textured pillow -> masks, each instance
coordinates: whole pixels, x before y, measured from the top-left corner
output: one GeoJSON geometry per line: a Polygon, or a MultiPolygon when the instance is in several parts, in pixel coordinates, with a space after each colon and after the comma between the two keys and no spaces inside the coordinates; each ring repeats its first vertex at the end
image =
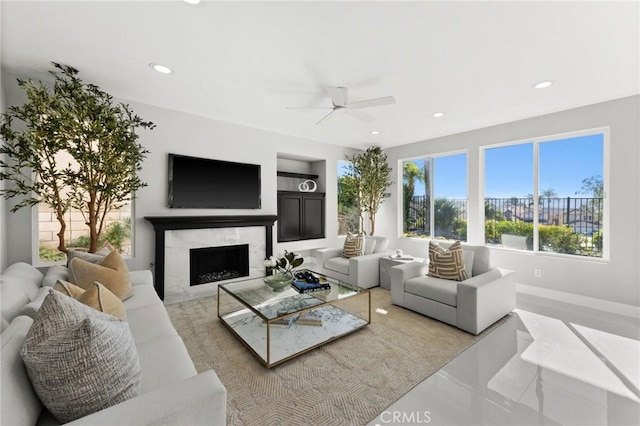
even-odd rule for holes
{"type": "Polygon", "coordinates": [[[357,234],[353,234],[349,233],[346,237],[343,248],[343,257],[348,258],[359,256],[363,255],[364,251],[364,233],[357,234]]]}
{"type": "Polygon", "coordinates": [[[84,289],[88,289],[96,280],[101,283],[122,300],[124,300],[132,295],[134,290],[130,280],[128,269],[120,254],[116,251],[113,251],[105,257],[101,265],[94,264],[79,258],[73,258],[70,263],[69,274],[70,282],[84,289]]]}
{"type": "Polygon", "coordinates": [[[41,401],[60,422],[68,422],[138,396],[141,376],[141,369],[131,333],[127,323],[97,311],[57,291],[51,291],[45,300],[34,321],[20,352],[32,384],[41,401]]]}
{"type": "Polygon", "coordinates": [[[428,276],[457,281],[463,281],[469,278],[465,268],[462,246],[460,241],[457,241],[450,246],[448,250],[445,250],[436,243],[429,241],[429,269],[428,276]]]}
{"type": "Polygon", "coordinates": [[[59,281],[53,289],[79,301],[80,302],[97,310],[114,316],[126,322],[126,314],[124,306],[121,300],[104,286],[98,282],[94,282],[86,291],[73,284],[63,281],[59,281]]]}

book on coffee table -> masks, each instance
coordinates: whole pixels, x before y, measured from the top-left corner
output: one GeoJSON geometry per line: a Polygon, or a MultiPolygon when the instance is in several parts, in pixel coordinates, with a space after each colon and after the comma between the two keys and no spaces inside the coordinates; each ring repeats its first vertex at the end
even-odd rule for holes
{"type": "Polygon", "coordinates": [[[331,288],[330,284],[326,281],[321,280],[320,282],[316,283],[308,283],[303,280],[294,280],[291,285],[294,289],[300,293],[305,293],[317,291],[328,290],[331,288]]]}

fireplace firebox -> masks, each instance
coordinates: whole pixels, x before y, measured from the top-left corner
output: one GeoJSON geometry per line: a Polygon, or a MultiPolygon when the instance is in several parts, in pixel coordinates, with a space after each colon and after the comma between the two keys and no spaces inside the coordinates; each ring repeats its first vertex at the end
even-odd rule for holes
{"type": "Polygon", "coordinates": [[[249,244],[242,244],[240,245],[210,247],[190,249],[190,286],[226,280],[240,277],[249,276],[249,244]]]}

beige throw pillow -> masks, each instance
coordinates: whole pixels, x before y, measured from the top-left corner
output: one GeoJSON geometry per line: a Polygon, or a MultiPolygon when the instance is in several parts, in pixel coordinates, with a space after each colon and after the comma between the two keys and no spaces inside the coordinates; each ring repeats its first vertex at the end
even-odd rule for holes
{"type": "Polygon", "coordinates": [[[33,387],[41,401],[59,421],[65,423],[120,403],[138,395],[141,377],[141,370],[137,353],[128,324],[111,316],[97,311],[57,291],[51,291],[43,303],[28,333],[20,352],[33,387]]]}
{"type": "Polygon", "coordinates": [[[436,243],[429,241],[429,267],[428,276],[457,281],[463,281],[469,278],[465,268],[463,252],[461,242],[457,241],[450,246],[449,250],[445,250],[436,243]]]}
{"type": "Polygon", "coordinates": [[[126,322],[126,312],[123,304],[121,300],[104,286],[98,282],[94,282],[86,291],[73,284],[63,281],[59,281],[54,287],[54,289],[77,300],[82,303],[95,309],[101,312],[106,313],[122,320],[126,322]]]}
{"type": "Polygon", "coordinates": [[[134,290],[130,280],[128,268],[118,251],[113,251],[104,258],[103,262],[99,265],[88,262],[79,258],[73,258],[70,263],[69,272],[69,276],[71,283],[76,285],[86,290],[96,281],[101,283],[122,300],[124,300],[132,295],[134,290]]]}
{"type": "Polygon", "coordinates": [[[67,266],[68,268],[72,259],[77,257],[92,263],[101,264],[105,257],[109,255],[113,250],[114,252],[114,247],[108,242],[106,242],[103,247],[102,247],[94,253],[91,253],[87,251],[70,249],[67,253],[67,266]]]}
{"type": "Polygon", "coordinates": [[[349,233],[346,237],[343,248],[342,257],[349,258],[363,255],[364,251],[364,233],[354,234],[349,233]]]}

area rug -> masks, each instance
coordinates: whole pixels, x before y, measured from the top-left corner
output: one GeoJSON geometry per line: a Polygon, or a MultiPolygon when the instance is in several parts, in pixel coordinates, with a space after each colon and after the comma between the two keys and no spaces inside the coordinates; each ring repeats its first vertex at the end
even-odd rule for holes
{"type": "Polygon", "coordinates": [[[214,369],[227,390],[227,425],[364,425],[416,385],[436,371],[487,333],[476,336],[391,304],[389,290],[375,288],[371,291],[372,301],[372,323],[359,331],[334,341],[271,369],[266,369],[231,332],[220,323],[217,317],[217,302],[215,297],[207,297],[166,306],[174,326],[183,339],[198,372],[214,369]],[[383,309],[387,314],[377,313],[376,309],[383,309]]]}

